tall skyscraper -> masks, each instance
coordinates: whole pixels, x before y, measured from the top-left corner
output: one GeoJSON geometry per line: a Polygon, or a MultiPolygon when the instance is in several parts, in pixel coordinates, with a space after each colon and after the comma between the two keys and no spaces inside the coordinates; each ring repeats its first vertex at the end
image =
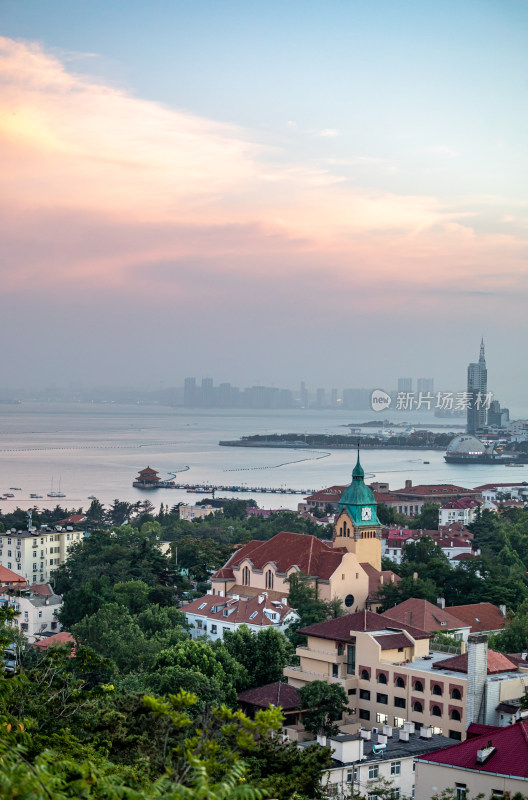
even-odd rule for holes
{"type": "Polygon", "coordinates": [[[485,397],[487,393],[487,371],[485,357],[484,343],[482,338],[481,343],[479,361],[468,365],[467,378],[467,389],[469,406],[467,410],[467,433],[474,434],[485,426],[487,422],[487,413],[484,402],[485,397]]]}
{"type": "Polygon", "coordinates": [[[413,382],[412,378],[398,378],[398,392],[412,392],[412,386],[413,382]]]}
{"type": "Polygon", "coordinates": [[[417,378],[417,392],[420,393],[420,391],[423,395],[430,394],[432,395],[434,391],[434,378],[417,378]]]}
{"type": "Polygon", "coordinates": [[[196,404],[196,378],[192,377],[184,379],[184,406],[189,407],[194,407],[196,404]]]}

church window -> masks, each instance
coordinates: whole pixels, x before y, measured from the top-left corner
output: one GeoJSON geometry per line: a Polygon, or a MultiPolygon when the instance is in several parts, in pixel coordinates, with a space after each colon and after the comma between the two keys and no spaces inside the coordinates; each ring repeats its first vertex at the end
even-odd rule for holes
{"type": "Polygon", "coordinates": [[[274,577],[273,573],[271,569],[270,569],[266,571],[265,580],[265,585],[267,589],[273,589],[274,581],[274,577]]]}
{"type": "Polygon", "coordinates": [[[345,601],[345,606],[349,608],[353,606],[355,597],[351,594],[350,594],[346,596],[345,601]]]}
{"type": "Polygon", "coordinates": [[[249,586],[250,584],[250,570],[248,566],[243,567],[242,578],[242,582],[244,586],[249,586]]]}

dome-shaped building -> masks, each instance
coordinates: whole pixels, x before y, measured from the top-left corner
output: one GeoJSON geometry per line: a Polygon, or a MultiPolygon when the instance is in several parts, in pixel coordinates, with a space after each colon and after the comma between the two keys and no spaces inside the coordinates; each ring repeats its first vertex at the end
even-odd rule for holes
{"type": "Polygon", "coordinates": [[[444,459],[449,463],[487,463],[498,460],[501,458],[494,453],[494,445],[487,446],[475,436],[468,434],[462,434],[454,437],[448,445],[444,459]]]}

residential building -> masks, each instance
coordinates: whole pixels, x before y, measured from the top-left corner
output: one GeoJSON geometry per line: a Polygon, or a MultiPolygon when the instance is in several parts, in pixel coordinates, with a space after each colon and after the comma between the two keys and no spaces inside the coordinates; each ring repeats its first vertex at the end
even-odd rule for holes
{"type": "Polygon", "coordinates": [[[50,647],[59,646],[75,646],[75,641],[71,633],[64,631],[58,633],[46,638],[43,638],[33,644],[33,648],[38,651],[42,652],[49,649],[50,647]]]}
{"type": "Polygon", "coordinates": [[[314,536],[285,532],[281,532],[268,541],[251,541],[231,556],[227,563],[213,575],[211,581],[213,594],[235,594],[241,597],[249,597],[267,590],[271,599],[287,598],[289,589],[288,580],[291,575],[301,573],[308,576],[319,597],[327,601],[337,598],[342,600],[346,608],[357,609],[376,603],[379,586],[386,582],[398,582],[399,578],[394,572],[381,570],[381,525],[377,517],[377,505],[373,492],[364,482],[364,473],[359,458],[352,474],[352,481],[340,497],[332,542],[321,540],[314,536]]]}
{"type": "Polygon", "coordinates": [[[470,633],[499,633],[506,625],[506,605],[501,605],[498,607],[491,603],[487,602],[481,602],[470,604],[447,607],[445,610],[470,627],[470,633]]]}
{"type": "Polygon", "coordinates": [[[479,796],[496,799],[513,797],[517,793],[524,797],[528,794],[528,721],[520,720],[514,724],[503,727],[488,728],[482,735],[469,738],[464,742],[448,748],[417,756],[416,761],[416,777],[415,800],[430,800],[432,794],[441,794],[445,789],[454,790],[457,800],[462,800],[479,796]]]}
{"type": "Polygon", "coordinates": [[[452,740],[439,734],[434,734],[432,728],[423,727],[418,732],[412,723],[406,723],[404,728],[396,729],[386,725],[380,727],[378,732],[362,730],[357,734],[342,733],[331,737],[318,737],[317,742],[310,741],[299,743],[299,747],[304,749],[317,743],[331,748],[333,765],[323,772],[322,784],[329,798],[349,798],[352,792],[368,798],[377,798],[376,790],[390,784],[391,797],[397,800],[414,797],[415,780],[414,758],[419,755],[426,755],[452,745],[452,740]]]}
{"type": "Polygon", "coordinates": [[[476,488],[481,492],[484,503],[484,508],[492,510],[496,509],[500,503],[507,499],[517,499],[523,502],[528,502],[528,482],[493,483],[488,483],[476,488]]]}
{"type": "Polygon", "coordinates": [[[480,501],[470,497],[462,497],[448,502],[441,506],[439,510],[439,525],[444,526],[448,525],[454,522],[460,522],[464,525],[468,525],[474,521],[481,505],[480,501]]]}
{"type": "Polygon", "coordinates": [[[407,393],[413,391],[412,386],[413,388],[413,379],[409,377],[407,378],[398,378],[398,382],[397,384],[398,388],[398,392],[403,392],[407,393]]]}
{"type": "Polygon", "coordinates": [[[485,405],[485,400],[487,393],[487,371],[485,358],[484,343],[482,338],[480,349],[479,362],[468,364],[467,377],[467,394],[468,398],[467,419],[467,434],[475,434],[486,426],[487,420],[487,413],[485,405]]]}
{"type": "Polygon", "coordinates": [[[27,580],[19,573],[7,568],[0,563],[0,587],[4,587],[14,589],[23,589],[27,584],[27,580]]]}
{"type": "Polygon", "coordinates": [[[206,634],[210,639],[222,639],[225,632],[233,632],[239,629],[241,625],[246,625],[252,632],[257,632],[266,627],[272,626],[283,632],[291,624],[298,622],[300,618],[296,611],[289,606],[286,597],[276,601],[269,597],[267,591],[249,598],[242,598],[237,595],[227,597],[211,594],[192,601],[181,609],[191,627],[190,638],[197,638],[206,634]]]}
{"type": "Polygon", "coordinates": [[[363,611],[310,626],[299,631],[307,637],[307,645],[296,648],[301,664],[285,667],[284,674],[291,685],[299,688],[314,680],[322,680],[341,685],[349,697],[349,711],[345,723],[358,723],[370,729],[381,724],[401,727],[405,721],[413,722],[417,727],[430,726],[437,732],[455,739],[462,739],[470,722],[498,724],[500,720],[499,704],[523,697],[528,679],[528,662],[488,651],[486,635],[473,634],[468,637],[467,653],[446,660],[445,654],[430,652],[429,641],[431,634],[404,623],[393,621],[383,615],[363,611]]]}
{"type": "Polygon", "coordinates": [[[49,585],[43,585],[44,591],[35,591],[31,589],[26,592],[14,594],[5,591],[0,594],[0,603],[14,609],[18,613],[12,622],[12,627],[17,627],[24,635],[30,644],[42,638],[61,631],[61,626],[57,618],[58,613],[62,607],[62,597],[54,593],[49,585]]]}
{"type": "Polygon", "coordinates": [[[406,623],[434,635],[437,632],[451,633],[456,639],[467,641],[472,626],[456,618],[450,609],[445,609],[445,601],[439,597],[440,604],[435,605],[425,599],[409,598],[384,612],[381,616],[398,623],[406,623]]]}
{"type": "Polygon", "coordinates": [[[203,506],[197,505],[193,506],[186,504],[182,504],[179,508],[179,518],[185,520],[192,521],[196,519],[201,519],[217,512],[221,513],[221,509],[208,505],[203,506]]]}
{"type": "Polygon", "coordinates": [[[473,550],[472,536],[467,530],[463,536],[457,535],[448,528],[442,528],[442,530],[400,529],[384,529],[382,533],[382,554],[398,564],[402,562],[405,547],[411,542],[417,542],[425,536],[431,538],[435,544],[439,546],[451,563],[457,563],[461,556],[472,556],[476,554],[473,550]]]}
{"type": "Polygon", "coordinates": [[[422,509],[425,504],[435,504],[442,505],[447,502],[453,500],[466,496],[480,499],[480,492],[476,489],[469,489],[452,484],[422,485],[413,486],[412,480],[406,480],[404,488],[391,491],[390,494],[400,502],[395,506],[398,512],[412,517],[417,515],[422,509]]]}
{"type": "Polygon", "coordinates": [[[41,529],[28,531],[17,531],[13,529],[0,534],[0,563],[16,573],[22,578],[31,583],[48,583],[54,570],[66,560],[69,550],[83,539],[84,534],[79,531],[41,529]]]}
{"type": "Polygon", "coordinates": [[[417,378],[417,391],[419,396],[421,392],[423,396],[424,395],[432,395],[434,391],[434,378],[417,378]]]}
{"type": "Polygon", "coordinates": [[[253,718],[257,711],[267,709],[272,706],[281,708],[284,716],[284,728],[290,728],[299,725],[302,713],[301,708],[301,700],[298,690],[283,681],[278,681],[263,686],[241,692],[238,695],[239,704],[243,711],[253,718]]]}

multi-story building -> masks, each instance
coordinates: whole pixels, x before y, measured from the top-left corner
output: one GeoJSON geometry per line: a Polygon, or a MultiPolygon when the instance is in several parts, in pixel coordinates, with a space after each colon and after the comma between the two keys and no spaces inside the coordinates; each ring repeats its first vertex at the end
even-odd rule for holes
{"type": "Polygon", "coordinates": [[[54,570],[66,560],[69,550],[83,539],[84,534],[78,531],[57,529],[52,530],[46,529],[27,531],[17,531],[13,529],[0,534],[0,563],[9,569],[14,571],[30,583],[48,583],[54,570]]]}
{"type": "Polygon", "coordinates": [[[15,595],[7,592],[0,594],[0,603],[14,609],[18,615],[12,620],[12,627],[18,628],[27,639],[29,643],[33,643],[43,637],[59,632],[62,628],[56,616],[62,607],[62,596],[54,594],[49,584],[32,588],[26,592],[15,595]]]}
{"type": "Polygon", "coordinates": [[[455,522],[459,522],[465,525],[472,523],[476,517],[482,502],[471,497],[463,497],[445,503],[439,510],[439,526],[445,526],[455,522]]]}
{"type": "Polygon", "coordinates": [[[409,377],[407,378],[398,378],[398,382],[397,384],[398,388],[398,392],[406,392],[404,393],[412,392],[413,379],[409,377]]]}
{"type": "Polygon", "coordinates": [[[187,504],[182,504],[179,508],[179,518],[181,519],[190,521],[203,518],[215,513],[220,512],[221,514],[221,510],[210,505],[201,506],[199,505],[191,506],[187,504]]]}
{"type": "Polygon", "coordinates": [[[188,622],[191,626],[191,638],[197,638],[205,634],[212,639],[222,639],[227,631],[234,632],[244,625],[254,632],[258,632],[264,628],[272,626],[281,631],[285,631],[290,624],[298,622],[300,618],[296,611],[289,606],[286,597],[279,600],[273,600],[269,598],[268,593],[264,592],[256,596],[249,598],[242,598],[236,595],[225,597],[214,595],[208,595],[194,600],[182,608],[188,622]]]}
{"type": "Polygon", "coordinates": [[[482,338],[480,349],[479,362],[468,364],[467,377],[468,408],[467,411],[467,434],[475,434],[486,426],[487,420],[487,412],[485,403],[485,399],[487,394],[487,371],[485,357],[484,343],[482,338]]]}
{"type": "MultiPolygon", "coordinates": [[[[349,798],[353,795],[358,796],[377,798],[379,789],[389,789],[391,798],[398,800],[414,797],[415,780],[414,760],[416,756],[438,751],[453,744],[453,740],[438,734],[434,734],[432,728],[423,727],[417,732],[413,723],[406,723],[403,728],[397,730],[385,725],[376,732],[362,730],[357,734],[342,733],[331,737],[318,737],[317,742],[332,749],[332,766],[323,772],[322,785],[329,798],[349,798]]],[[[311,741],[299,743],[298,747],[303,749],[315,743],[311,741]]]]}
{"type": "Polygon", "coordinates": [[[307,638],[307,645],[296,648],[301,665],[285,667],[284,674],[292,685],[299,688],[314,680],[320,680],[341,685],[349,697],[349,713],[345,721],[369,728],[385,724],[400,728],[408,720],[418,727],[431,726],[435,732],[457,739],[463,739],[470,722],[500,723],[499,704],[523,697],[528,679],[528,661],[488,651],[486,635],[474,633],[468,637],[467,652],[451,658],[428,649],[431,634],[400,622],[394,622],[383,616],[364,611],[358,613],[316,624],[300,630],[307,638]]]}
{"type": "Polygon", "coordinates": [[[406,480],[404,488],[396,490],[392,490],[389,494],[399,501],[394,506],[398,512],[411,517],[417,515],[423,508],[424,504],[435,504],[442,505],[446,502],[457,499],[461,497],[473,497],[480,500],[480,493],[478,489],[470,489],[452,484],[422,485],[413,486],[412,480],[406,480]]]}
{"type": "Polygon", "coordinates": [[[417,378],[417,390],[418,394],[422,393],[422,395],[432,395],[434,391],[434,378],[417,378]]]}
{"type": "Polygon", "coordinates": [[[440,795],[446,790],[453,790],[457,800],[465,800],[470,797],[505,798],[517,796],[526,797],[528,790],[528,721],[521,719],[515,723],[502,728],[490,726],[483,730],[481,735],[469,738],[464,742],[444,750],[440,750],[417,756],[416,761],[416,771],[415,800],[430,800],[432,794],[440,795]]]}
{"type": "Polygon", "coordinates": [[[474,552],[471,535],[456,531],[451,531],[446,528],[438,531],[432,530],[403,529],[384,529],[382,536],[382,555],[399,564],[402,560],[405,548],[409,543],[419,541],[425,536],[431,538],[435,544],[439,546],[451,563],[457,564],[461,557],[474,557],[478,551],[474,552]]]}

